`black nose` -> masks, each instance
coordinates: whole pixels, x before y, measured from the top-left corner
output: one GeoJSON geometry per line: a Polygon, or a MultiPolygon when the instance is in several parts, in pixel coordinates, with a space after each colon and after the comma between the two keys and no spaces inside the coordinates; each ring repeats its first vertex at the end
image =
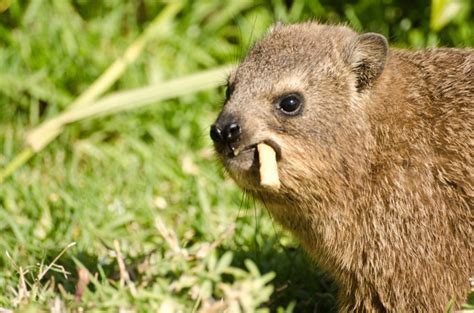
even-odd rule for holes
{"type": "Polygon", "coordinates": [[[210,131],[210,135],[212,140],[217,143],[218,142],[222,142],[231,143],[236,142],[239,138],[241,134],[241,128],[239,124],[237,123],[231,123],[226,125],[225,125],[222,130],[218,127],[216,125],[212,125],[210,131]]]}
{"type": "Polygon", "coordinates": [[[223,133],[224,141],[225,139],[228,143],[232,143],[238,140],[240,136],[241,132],[241,128],[239,124],[235,123],[230,123],[232,124],[228,124],[224,129],[223,133]]]}
{"type": "Polygon", "coordinates": [[[212,125],[210,129],[210,135],[211,139],[215,142],[219,142],[223,140],[222,133],[220,129],[215,125],[212,125]]]}

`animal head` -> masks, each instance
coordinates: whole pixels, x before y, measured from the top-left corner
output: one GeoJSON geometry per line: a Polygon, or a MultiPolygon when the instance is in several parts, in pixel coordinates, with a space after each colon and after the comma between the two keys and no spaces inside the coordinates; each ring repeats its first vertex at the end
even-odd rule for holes
{"type": "Polygon", "coordinates": [[[252,192],[260,191],[256,145],[263,142],[273,147],[276,152],[283,193],[287,191],[304,192],[304,182],[312,181],[323,189],[327,177],[347,175],[347,168],[357,160],[351,160],[351,155],[358,156],[358,144],[364,145],[362,138],[366,137],[367,128],[364,111],[364,102],[383,70],[388,52],[387,42],[383,36],[372,33],[359,35],[347,27],[322,25],[314,23],[306,23],[286,26],[276,26],[260,41],[253,47],[240,65],[229,77],[225,104],[215,123],[211,127],[211,136],[220,159],[231,176],[242,188],[252,192]]]}

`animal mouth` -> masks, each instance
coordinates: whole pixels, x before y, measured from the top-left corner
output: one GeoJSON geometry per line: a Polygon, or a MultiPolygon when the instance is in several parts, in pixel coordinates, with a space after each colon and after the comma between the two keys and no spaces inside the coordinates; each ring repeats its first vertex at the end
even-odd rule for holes
{"type": "Polygon", "coordinates": [[[265,139],[256,143],[245,146],[239,149],[232,146],[229,146],[230,150],[229,157],[234,158],[238,157],[240,154],[244,154],[252,152],[254,154],[255,154],[257,150],[257,146],[261,143],[263,143],[271,147],[275,152],[277,161],[281,160],[281,149],[279,145],[273,140],[269,139],[265,139]]]}
{"type": "Polygon", "coordinates": [[[227,146],[225,152],[221,151],[221,157],[227,171],[237,184],[247,190],[261,190],[260,175],[259,171],[260,167],[260,158],[257,147],[259,144],[263,143],[271,147],[275,152],[276,162],[282,159],[282,150],[279,144],[273,140],[267,138],[263,140],[256,140],[252,143],[248,145],[236,145],[233,150],[227,146]]]}

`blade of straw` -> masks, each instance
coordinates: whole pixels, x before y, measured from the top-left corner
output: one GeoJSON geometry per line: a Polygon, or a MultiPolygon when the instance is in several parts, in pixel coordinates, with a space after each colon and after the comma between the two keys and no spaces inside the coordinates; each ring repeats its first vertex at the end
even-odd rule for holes
{"type": "MultiPolygon", "coordinates": [[[[75,101],[70,104],[69,108],[80,108],[92,102],[100,96],[114,84],[122,75],[128,66],[136,60],[143,50],[149,40],[158,34],[163,34],[165,27],[178,12],[181,7],[181,1],[167,6],[151,23],[142,35],[139,36],[127,49],[124,54],[120,57],[102,73],[100,77],[78,97],[75,101]]],[[[35,154],[41,150],[61,133],[61,129],[57,128],[54,133],[49,131],[48,135],[48,139],[42,141],[43,146],[37,145],[30,147],[35,154]]]]}
{"type": "Polygon", "coordinates": [[[161,83],[135,89],[113,93],[95,102],[85,103],[83,107],[68,110],[45,122],[30,132],[27,136],[27,142],[30,147],[21,153],[22,158],[17,157],[2,171],[0,171],[0,183],[17,168],[26,162],[34,153],[34,151],[39,151],[53,139],[67,124],[89,118],[97,117],[134,109],[164,100],[219,86],[224,82],[227,75],[234,65],[227,65],[218,68],[198,73],[161,83]]]}
{"type": "Polygon", "coordinates": [[[73,108],[82,107],[93,101],[107,90],[121,77],[127,66],[135,61],[141,53],[149,40],[164,33],[173,17],[178,13],[182,5],[180,1],[167,6],[150,24],[147,28],[127,49],[122,56],[115,60],[113,64],[109,66],[103,74],[86,90],[69,106],[73,108]]]}
{"type": "MultiPolygon", "coordinates": [[[[174,16],[178,13],[182,6],[182,1],[177,1],[170,4],[154,19],[143,33],[128,47],[123,56],[119,58],[111,65],[107,69],[101,76],[70,105],[71,108],[79,108],[91,103],[106,91],[119,79],[129,64],[133,63],[138,57],[150,39],[158,34],[162,34],[166,27],[172,20],[174,16]]],[[[28,146],[19,154],[2,170],[0,170],[0,184],[18,168],[25,164],[28,160],[52,141],[61,133],[61,128],[54,128],[43,138],[41,146],[37,145],[34,147],[28,146]]]]}
{"type": "Polygon", "coordinates": [[[93,103],[68,111],[64,112],[53,118],[47,121],[28,134],[27,139],[28,144],[34,148],[44,146],[44,141],[49,139],[51,133],[56,133],[58,129],[62,129],[67,124],[88,118],[103,116],[134,109],[159,101],[180,96],[202,90],[213,88],[221,85],[225,80],[226,74],[231,70],[232,65],[225,66],[176,79],[126,91],[117,92],[107,96],[93,103]]]}

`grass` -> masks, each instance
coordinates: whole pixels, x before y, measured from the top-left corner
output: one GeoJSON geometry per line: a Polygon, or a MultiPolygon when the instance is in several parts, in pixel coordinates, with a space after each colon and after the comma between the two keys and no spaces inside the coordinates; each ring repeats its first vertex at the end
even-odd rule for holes
{"type": "MultiPolygon", "coordinates": [[[[74,123],[62,129],[58,138],[0,184],[0,309],[28,312],[47,311],[214,312],[226,307],[231,311],[327,312],[334,309],[334,287],[326,276],[311,264],[297,244],[273,222],[265,210],[243,195],[225,175],[213,156],[208,130],[223,100],[221,88],[191,93],[134,110],[74,123]]],[[[139,38],[157,15],[170,6],[165,2],[148,0],[126,1],[117,0],[97,1],[38,0],[34,1],[0,1],[8,7],[0,16],[0,169],[5,168],[23,149],[26,135],[45,121],[57,117],[139,38]]],[[[114,93],[150,85],[163,86],[169,80],[238,61],[252,42],[261,36],[274,20],[297,21],[316,16],[325,21],[344,21],[364,30],[382,32],[401,46],[472,45],[474,24],[466,1],[456,16],[443,14],[424,8],[415,15],[411,2],[371,6],[370,1],[342,4],[337,1],[294,1],[290,7],[283,1],[236,1],[226,6],[221,0],[204,1],[183,1],[165,24],[148,37],[141,54],[101,92],[114,93]],[[430,15],[444,18],[435,24],[430,15]]],[[[174,95],[182,95],[178,85],[169,90],[174,95]]],[[[443,3],[437,3],[436,9],[443,11],[443,3]]]]}

